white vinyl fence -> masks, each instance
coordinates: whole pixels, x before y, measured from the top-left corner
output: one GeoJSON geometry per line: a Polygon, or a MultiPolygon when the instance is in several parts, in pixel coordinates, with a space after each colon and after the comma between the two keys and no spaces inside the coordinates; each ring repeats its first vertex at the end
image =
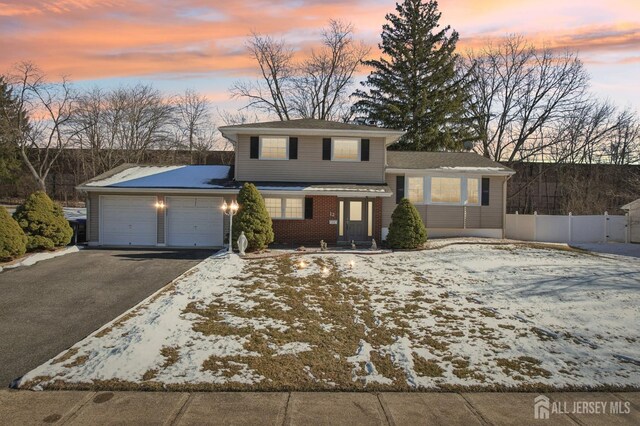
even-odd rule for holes
{"type": "Polygon", "coordinates": [[[542,215],[506,214],[506,238],[529,241],[552,242],[564,243],[575,242],[629,242],[629,222],[628,215],[608,215],[605,211],[604,215],[542,215]]]}

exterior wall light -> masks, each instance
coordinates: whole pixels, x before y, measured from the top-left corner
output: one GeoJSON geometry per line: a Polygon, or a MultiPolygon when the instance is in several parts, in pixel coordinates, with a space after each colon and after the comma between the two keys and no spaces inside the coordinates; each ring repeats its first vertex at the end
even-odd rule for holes
{"type": "Polygon", "coordinates": [[[164,201],[160,200],[162,201],[158,201],[155,203],[155,207],[158,209],[164,209],[165,207],[164,201]]]}

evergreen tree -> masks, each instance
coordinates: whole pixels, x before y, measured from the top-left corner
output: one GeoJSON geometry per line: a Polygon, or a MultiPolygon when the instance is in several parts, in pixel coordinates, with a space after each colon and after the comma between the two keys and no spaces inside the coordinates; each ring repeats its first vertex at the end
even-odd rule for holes
{"type": "Polygon", "coordinates": [[[7,261],[25,254],[26,250],[27,237],[25,236],[23,231],[16,221],[11,217],[4,206],[0,206],[0,261],[7,261]]]}
{"type": "Polygon", "coordinates": [[[5,181],[12,181],[15,177],[20,168],[20,162],[17,141],[20,135],[18,134],[20,127],[19,120],[26,120],[26,112],[19,105],[15,96],[13,96],[11,88],[6,82],[4,77],[0,76],[0,182],[5,181]]]}
{"type": "Polygon", "coordinates": [[[274,235],[272,227],[272,221],[266,208],[263,198],[256,187],[250,183],[245,183],[239,192],[238,197],[239,210],[233,221],[233,243],[237,245],[237,240],[243,230],[248,241],[247,251],[251,251],[260,250],[266,248],[268,244],[274,241],[274,235]]]}
{"type": "Polygon", "coordinates": [[[389,226],[389,230],[386,241],[389,247],[397,249],[414,249],[420,247],[427,241],[427,233],[426,228],[418,211],[408,199],[403,198],[397,206],[392,214],[392,220],[389,226]]]}
{"type": "Polygon", "coordinates": [[[31,251],[41,249],[51,250],[51,249],[69,244],[73,234],[73,230],[64,216],[62,208],[59,204],[51,200],[45,192],[38,191],[31,194],[22,205],[18,206],[13,216],[23,230],[27,237],[27,250],[31,251]]]}
{"type": "Polygon", "coordinates": [[[359,99],[355,106],[356,114],[366,122],[384,127],[405,130],[407,134],[391,149],[423,151],[448,149],[452,150],[461,149],[464,142],[471,139],[466,123],[464,103],[468,96],[467,78],[462,75],[458,66],[460,59],[455,52],[458,34],[447,26],[441,29],[438,22],[441,16],[437,1],[405,0],[396,4],[396,14],[386,14],[387,23],[383,27],[382,42],[379,46],[383,53],[383,58],[364,62],[374,69],[362,84],[369,90],[358,90],[353,94],[359,99]]]}

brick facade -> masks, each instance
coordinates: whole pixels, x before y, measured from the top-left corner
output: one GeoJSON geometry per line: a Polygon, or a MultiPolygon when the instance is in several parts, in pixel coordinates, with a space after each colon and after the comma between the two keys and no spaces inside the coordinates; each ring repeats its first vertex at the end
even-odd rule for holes
{"type": "MultiPolygon", "coordinates": [[[[274,243],[278,244],[295,245],[319,246],[320,240],[324,240],[328,244],[333,245],[337,244],[338,230],[338,225],[331,225],[329,221],[338,219],[338,197],[332,196],[313,196],[313,219],[289,220],[273,219],[273,228],[275,236],[274,243]]],[[[382,198],[373,198],[374,207],[373,216],[373,236],[379,244],[381,240],[382,208],[382,198]]]]}
{"type": "Polygon", "coordinates": [[[275,236],[274,243],[279,244],[305,244],[311,246],[319,246],[320,239],[328,243],[335,245],[337,240],[338,226],[329,224],[329,220],[338,220],[338,198],[330,196],[313,196],[313,219],[289,220],[285,220],[273,219],[273,228],[275,236]]]}

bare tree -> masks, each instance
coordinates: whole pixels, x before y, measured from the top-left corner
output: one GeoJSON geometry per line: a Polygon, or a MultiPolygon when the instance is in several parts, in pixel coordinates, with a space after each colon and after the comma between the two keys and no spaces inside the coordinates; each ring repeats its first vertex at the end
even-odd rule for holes
{"type": "Polygon", "coordinates": [[[43,73],[33,64],[29,62],[23,62],[14,66],[12,71],[11,82],[13,89],[16,94],[19,106],[27,112],[26,116],[18,122],[18,136],[16,140],[22,160],[26,165],[40,190],[46,191],[46,180],[49,173],[63,151],[73,140],[75,132],[71,125],[76,105],[76,96],[69,81],[63,76],[59,82],[53,83],[47,82],[43,73]]]}
{"type": "Polygon", "coordinates": [[[475,126],[481,141],[479,152],[486,157],[509,162],[536,158],[558,141],[547,137],[546,130],[557,123],[583,103],[589,79],[582,64],[575,53],[567,52],[559,54],[548,48],[538,50],[520,36],[508,36],[498,45],[490,45],[479,52],[470,52],[468,59],[468,68],[473,81],[472,88],[472,101],[469,107],[476,119],[475,126]]]}
{"type": "Polygon", "coordinates": [[[289,107],[287,103],[287,95],[291,87],[294,74],[293,55],[293,50],[287,46],[283,40],[276,40],[269,36],[263,36],[253,32],[251,37],[247,43],[247,47],[252,57],[257,61],[262,79],[254,83],[241,81],[235,82],[231,89],[232,98],[244,98],[248,100],[247,107],[270,113],[275,113],[280,120],[290,120],[290,114],[289,107]]]}
{"type": "Polygon", "coordinates": [[[353,39],[353,26],[336,20],[331,20],[328,27],[322,31],[322,45],[319,49],[311,51],[308,59],[298,62],[294,61],[294,50],[282,40],[276,40],[268,36],[253,33],[247,46],[252,56],[258,64],[262,80],[253,83],[238,80],[232,87],[230,92],[234,98],[242,98],[247,100],[247,108],[276,115],[280,120],[289,120],[293,118],[339,119],[346,120],[350,117],[351,112],[347,105],[354,74],[371,49],[353,39]]]}
{"type": "Polygon", "coordinates": [[[213,145],[212,140],[216,130],[211,119],[210,104],[207,98],[192,90],[186,90],[183,94],[177,97],[176,102],[176,118],[177,122],[176,126],[179,133],[178,140],[181,145],[186,145],[190,153],[192,163],[193,161],[193,151],[198,151],[209,150],[213,145]]]}

